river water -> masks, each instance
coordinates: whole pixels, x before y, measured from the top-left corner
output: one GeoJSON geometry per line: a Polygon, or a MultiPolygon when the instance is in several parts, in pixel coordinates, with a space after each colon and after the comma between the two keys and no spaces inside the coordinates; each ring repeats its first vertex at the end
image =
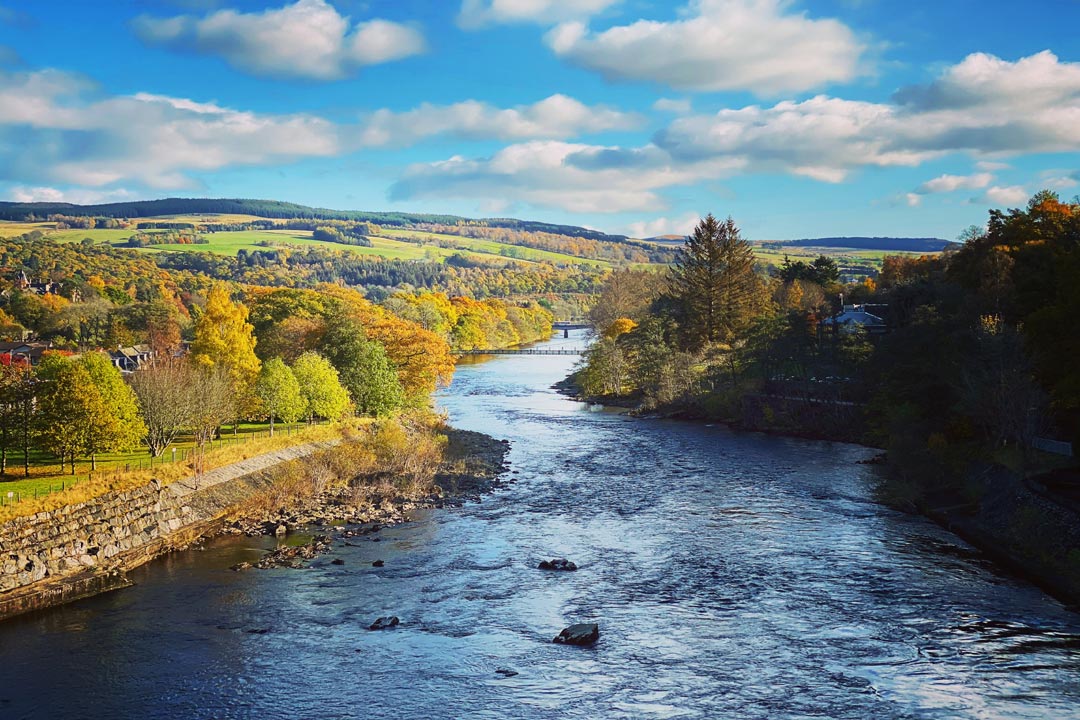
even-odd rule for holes
{"type": "MultiPolygon", "coordinates": [[[[368,718],[1080,718],[1080,617],[1025,582],[1010,578],[958,539],[920,518],[896,513],[873,502],[873,472],[857,462],[873,453],[856,446],[735,433],[722,427],[626,418],[566,400],[549,389],[574,363],[570,356],[515,356],[463,366],[439,400],[455,425],[509,439],[514,483],[476,504],[419,513],[412,522],[341,547],[304,570],[229,571],[230,564],[256,558],[272,539],[228,538],[157,561],[131,574],[137,586],[0,624],[0,719],[368,718]],[[549,642],[565,625],[596,620],[603,636],[594,648],[563,647],[549,642]],[[582,567],[575,574],[538,571],[539,559],[569,557],[582,567]],[[376,616],[391,614],[403,620],[397,629],[372,633],[364,629],[376,616]]],[[[575,337],[552,345],[583,344],[575,337]]]]}

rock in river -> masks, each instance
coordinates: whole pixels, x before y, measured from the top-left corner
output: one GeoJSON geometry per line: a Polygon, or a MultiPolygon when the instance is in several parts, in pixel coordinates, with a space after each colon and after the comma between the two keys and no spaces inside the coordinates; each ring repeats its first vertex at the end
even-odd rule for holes
{"type": "Polygon", "coordinates": [[[539,569],[548,570],[575,571],[578,569],[576,564],[564,558],[553,558],[555,559],[541,561],[538,566],[539,569]]]}
{"type": "Polygon", "coordinates": [[[369,626],[368,630],[379,630],[391,628],[399,625],[400,621],[397,616],[390,616],[388,617],[379,617],[369,626]]]}
{"type": "Polygon", "coordinates": [[[560,634],[553,639],[553,643],[584,646],[591,645],[597,641],[599,637],[599,633],[598,624],[592,623],[582,623],[572,625],[562,630],[560,634]]]}

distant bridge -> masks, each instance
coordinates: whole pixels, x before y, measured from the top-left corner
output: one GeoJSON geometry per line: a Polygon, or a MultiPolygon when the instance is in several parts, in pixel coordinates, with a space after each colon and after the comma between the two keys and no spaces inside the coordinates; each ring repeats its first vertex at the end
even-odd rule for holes
{"type": "Polygon", "coordinates": [[[458,351],[454,354],[461,356],[472,355],[558,355],[567,356],[584,354],[585,350],[577,348],[508,348],[506,349],[477,349],[458,351]]]}
{"type": "Polygon", "coordinates": [[[588,329],[592,327],[588,322],[580,319],[553,321],[553,330],[562,330],[564,339],[569,337],[569,330],[582,329],[588,329]]]}

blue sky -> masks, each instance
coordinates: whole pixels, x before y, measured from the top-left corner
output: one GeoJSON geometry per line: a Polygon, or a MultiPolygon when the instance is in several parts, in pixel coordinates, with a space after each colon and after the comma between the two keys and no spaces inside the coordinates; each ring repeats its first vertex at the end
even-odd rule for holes
{"type": "Polygon", "coordinates": [[[752,240],[856,234],[955,237],[994,207],[1014,207],[1045,186],[1070,199],[1080,187],[1080,0],[902,3],[883,0],[273,0],[112,0],[108,2],[0,0],[0,199],[87,202],[177,196],[272,198],[334,208],[510,216],[575,224],[639,236],[685,231],[705,212],[733,216],[752,240]]]}

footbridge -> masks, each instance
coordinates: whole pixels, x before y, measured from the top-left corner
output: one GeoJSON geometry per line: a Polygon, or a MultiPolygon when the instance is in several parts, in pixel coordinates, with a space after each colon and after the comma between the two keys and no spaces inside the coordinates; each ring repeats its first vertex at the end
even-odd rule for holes
{"type": "Polygon", "coordinates": [[[585,350],[580,348],[506,348],[502,349],[475,349],[454,352],[457,356],[480,355],[558,355],[567,356],[584,354],[585,350]]]}

